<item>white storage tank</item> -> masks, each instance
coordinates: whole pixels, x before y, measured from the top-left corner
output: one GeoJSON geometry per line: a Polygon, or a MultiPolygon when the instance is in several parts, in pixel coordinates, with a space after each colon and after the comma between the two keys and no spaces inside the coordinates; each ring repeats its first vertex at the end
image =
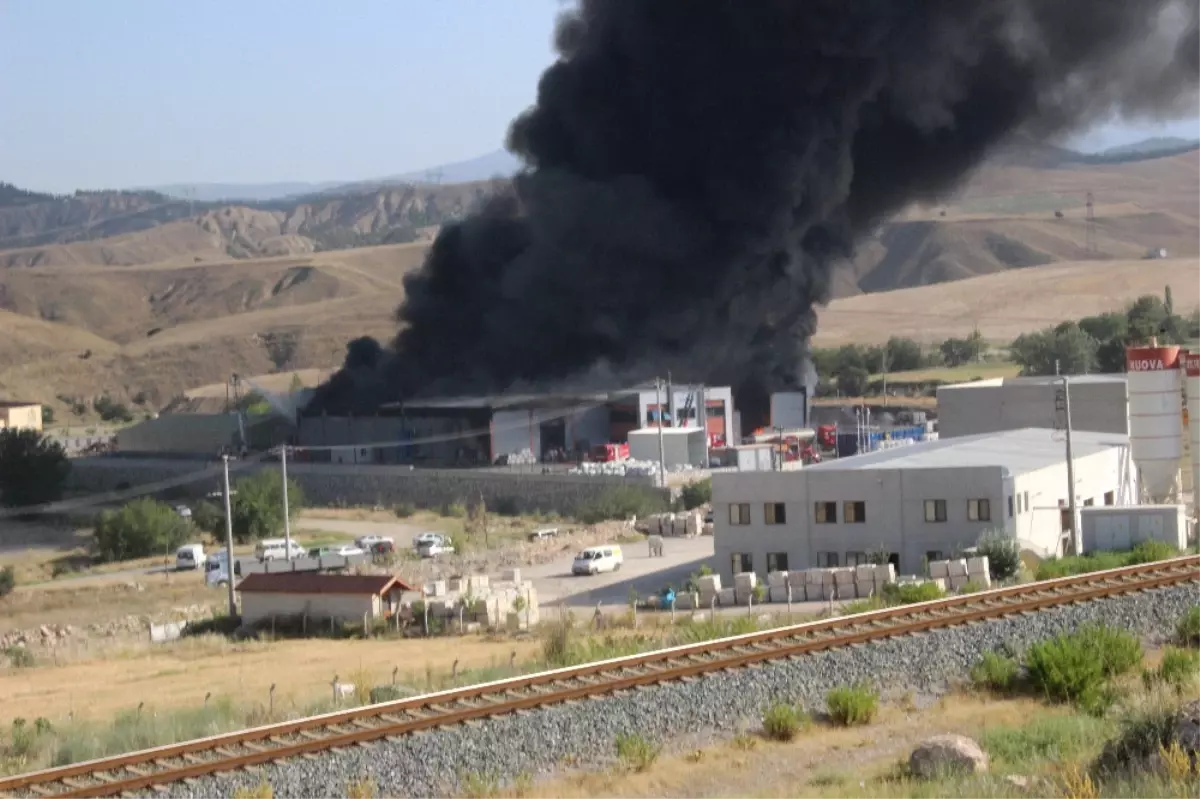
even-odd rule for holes
{"type": "Polygon", "coordinates": [[[1187,523],[1185,506],[1180,504],[1168,505],[1147,505],[1120,507],[1080,507],[1081,546],[1084,553],[1099,551],[1126,551],[1146,541],[1159,541],[1181,550],[1187,546],[1187,523]]]}
{"type": "Polygon", "coordinates": [[[1175,346],[1159,347],[1152,341],[1151,346],[1127,348],[1126,367],[1128,379],[1130,446],[1133,461],[1140,474],[1140,483],[1144,496],[1149,503],[1163,502],[1176,494],[1182,452],[1183,436],[1180,402],[1182,385],[1179,364],[1180,347],[1175,346]]]}
{"type": "Polygon", "coordinates": [[[1192,480],[1191,485],[1196,518],[1200,518],[1200,351],[1185,353],[1181,356],[1186,387],[1187,401],[1186,421],[1189,438],[1192,480]]]}

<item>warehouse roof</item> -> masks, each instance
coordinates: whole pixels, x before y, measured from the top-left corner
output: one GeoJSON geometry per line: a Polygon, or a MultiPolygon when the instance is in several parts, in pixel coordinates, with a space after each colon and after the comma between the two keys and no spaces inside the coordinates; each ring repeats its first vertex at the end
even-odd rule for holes
{"type": "MultiPolygon", "coordinates": [[[[958,468],[997,466],[1005,468],[1010,474],[1027,473],[1065,462],[1065,442],[1062,431],[1040,428],[1025,428],[1014,430],[936,440],[827,461],[807,467],[802,471],[824,471],[880,469],[958,468]]],[[[1113,447],[1128,445],[1129,437],[1118,434],[1072,431],[1073,456],[1078,458],[1102,452],[1113,447]]]]}
{"type": "MultiPolygon", "coordinates": [[[[1028,376],[1026,377],[1004,377],[978,380],[939,386],[937,390],[965,389],[969,388],[1039,386],[1055,384],[1063,378],[1056,376],[1028,376]]],[[[1119,383],[1127,382],[1125,374],[1091,374],[1069,376],[1069,385],[1119,383]]]]}
{"type": "Polygon", "coordinates": [[[415,590],[393,575],[353,575],[312,572],[283,572],[279,573],[256,573],[248,575],[237,587],[238,592],[246,593],[330,594],[379,595],[396,588],[402,591],[415,590]]]}

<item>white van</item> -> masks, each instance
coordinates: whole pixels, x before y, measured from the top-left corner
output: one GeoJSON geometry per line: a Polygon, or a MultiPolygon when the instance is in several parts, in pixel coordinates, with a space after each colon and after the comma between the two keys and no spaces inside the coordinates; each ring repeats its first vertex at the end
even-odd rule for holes
{"type": "Polygon", "coordinates": [[[614,545],[605,545],[586,549],[575,558],[572,569],[573,573],[577,575],[586,575],[618,571],[623,561],[623,554],[620,546],[614,545]]]}
{"type": "MultiPolygon", "coordinates": [[[[287,539],[263,539],[256,545],[255,556],[259,561],[280,560],[289,558],[289,549],[287,539]]],[[[304,557],[307,551],[293,540],[290,547],[290,555],[292,559],[304,557]]]]}
{"type": "Polygon", "coordinates": [[[199,544],[187,544],[178,549],[176,555],[176,570],[194,570],[202,567],[205,562],[205,557],[203,546],[199,544]]]}

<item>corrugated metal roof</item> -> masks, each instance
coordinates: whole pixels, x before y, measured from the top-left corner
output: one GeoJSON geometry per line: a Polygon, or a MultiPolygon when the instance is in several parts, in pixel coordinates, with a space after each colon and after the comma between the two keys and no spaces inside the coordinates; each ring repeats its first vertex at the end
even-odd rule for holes
{"type": "MultiPolygon", "coordinates": [[[[1005,467],[1011,474],[1027,473],[1065,462],[1065,441],[1061,432],[1042,428],[1025,428],[1014,430],[944,439],[825,461],[805,468],[804,471],[942,468],[993,466],[1005,467]]],[[[1113,447],[1129,445],[1129,437],[1118,434],[1072,431],[1073,456],[1077,458],[1098,453],[1113,447]]]]}
{"type": "Polygon", "coordinates": [[[415,590],[393,575],[351,575],[308,572],[304,573],[285,572],[281,573],[257,573],[249,575],[236,587],[239,592],[325,594],[382,594],[393,588],[405,591],[415,590]]]}

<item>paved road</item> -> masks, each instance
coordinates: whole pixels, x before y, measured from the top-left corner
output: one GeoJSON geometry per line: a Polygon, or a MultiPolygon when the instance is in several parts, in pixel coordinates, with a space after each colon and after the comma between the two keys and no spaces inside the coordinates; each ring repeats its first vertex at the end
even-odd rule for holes
{"type": "Polygon", "coordinates": [[[670,583],[678,590],[693,572],[705,563],[711,563],[714,552],[713,539],[710,535],[694,538],[664,538],[664,556],[650,558],[646,542],[623,545],[624,562],[620,571],[590,576],[575,576],[571,572],[574,553],[546,564],[522,568],[522,577],[533,581],[538,593],[539,604],[545,607],[562,605],[573,608],[594,608],[597,604],[626,606],[631,587],[642,596],[659,591],[670,583]]]}

